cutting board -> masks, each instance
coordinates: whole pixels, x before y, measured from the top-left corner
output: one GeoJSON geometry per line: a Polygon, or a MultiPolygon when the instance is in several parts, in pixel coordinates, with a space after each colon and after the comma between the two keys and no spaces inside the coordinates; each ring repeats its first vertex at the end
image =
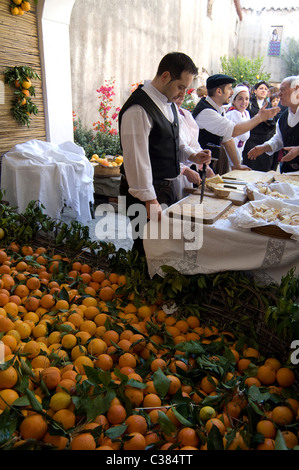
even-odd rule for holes
{"type": "Polygon", "coordinates": [[[274,176],[273,172],[263,172],[257,171],[251,170],[253,171],[239,170],[233,170],[229,172],[222,175],[221,176],[223,180],[225,176],[227,179],[232,178],[242,181],[246,181],[248,183],[264,182],[267,183],[274,181],[274,176]]]}
{"type": "Polygon", "coordinates": [[[198,222],[205,224],[212,224],[219,218],[232,206],[232,202],[226,199],[220,199],[205,197],[204,198],[201,205],[203,209],[199,208],[200,212],[197,212],[196,209],[200,204],[200,195],[190,195],[171,206],[165,212],[171,217],[183,219],[184,218],[191,218],[191,221],[198,222]]]}
{"type": "MultiPolygon", "coordinates": [[[[220,199],[222,199],[230,201],[235,205],[240,206],[244,204],[248,199],[247,195],[243,191],[244,186],[239,190],[232,190],[227,197],[223,198],[220,199]]],[[[204,197],[220,198],[212,191],[205,188],[204,197]]],[[[185,191],[190,193],[191,194],[196,195],[200,195],[201,193],[200,187],[199,189],[185,188],[185,191]]],[[[223,187],[223,184],[219,186],[223,187]]]]}

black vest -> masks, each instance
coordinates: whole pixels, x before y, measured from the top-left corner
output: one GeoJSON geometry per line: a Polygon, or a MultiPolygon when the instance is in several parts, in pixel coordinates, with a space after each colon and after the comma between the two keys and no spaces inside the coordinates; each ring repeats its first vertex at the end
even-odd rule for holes
{"type": "MultiPolygon", "coordinates": [[[[178,176],[180,172],[179,159],[179,128],[178,117],[175,105],[171,104],[174,116],[174,120],[172,124],[164,115],[158,107],[148,95],[147,93],[142,90],[142,86],[139,86],[132,94],[124,104],[119,114],[119,135],[120,134],[121,124],[123,113],[130,107],[136,104],[142,106],[153,120],[153,125],[149,137],[149,152],[152,169],[153,180],[169,178],[174,178],[178,176]]],[[[122,167],[121,171],[124,175],[124,168],[122,167]]]]}
{"type": "MultiPolygon", "coordinates": [[[[287,108],[282,114],[278,122],[278,126],[279,126],[283,141],[283,146],[286,147],[299,146],[299,123],[293,127],[288,126],[288,114],[289,112],[287,108]]],[[[298,156],[290,162],[286,162],[288,165],[299,164],[299,156],[298,156]]],[[[296,171],[291,169],[287,171],[296,171]]],[[[286,167],[288,166],[283,163],[286,167]]]]}
{"type": "MultiPolygon", "coordinates": [[[[210,144],[214,144],[212,145],[220,146],[223,139],[223,136],[219,136],[211,133],[209,132],[205,129],[201,128],[199,131],[199,136],[198,140],[203,150],[204,149],[210,148],[212,151],[213,156],[214,156],[214,152],[212,147],[211,149],[209,145],[210,144]]],[[[198,115],[201,112],[205,109],[211,109],[217,112],[217,111],[211,104],[206,101],[206,98],[202,98],[197,104],[192,114],[194,118],[195,119],[198,115]]]]}

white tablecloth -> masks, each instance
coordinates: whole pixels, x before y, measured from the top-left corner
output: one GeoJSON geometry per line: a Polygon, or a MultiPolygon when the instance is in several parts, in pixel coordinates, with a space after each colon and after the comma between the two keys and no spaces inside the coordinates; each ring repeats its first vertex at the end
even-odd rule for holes
{"type": "Polygon", "coordinates": [[[256,281],[266,285],[272,282],[280,282],[282,277],[293,267],[299,266],[299,245],[295,240],[274,238],[270,238],[250,231],[242,231],[234,229],[228,219],[220,219],[212,225],[205,225],[198,223],[193,223],[185,230],[180,229],[182,223],[180,219],[170,218],[164,214],[162,219],[166,226],[169,221],[169,230],[170,236],[164,239],[160,236],[156,237],[157,228],[162,223],[148,222],[146,230],[152,230],[153,236],[144,239],[144,244],[150,277],[156,274],[165,276],[161,266],[166,265],[171,266],[183,274],[188,275],[202,273],[207,274],[220,272],[229,270],[234,271],[252,271],[256,281]],[[198,234],[199,246],[193,245],[189,240],[190,232],[198,234]],[[171,234],[183,232],[180,238],[174,239],[171,234]]]}
{"type": "Polygon", "coordinates": [[[93,167],[85,155],[84,149],[71,142],[66,142],[59,145],[37,140],[32,140],[22,144],[18,144],[3,156],[1,174],[1,189],[5,191],[4,196],[11,206],[16,207],[19,212],[23,212],[30,201],[34,200],[38,201],[45,206],[44,213],[53,218],[59,219],[63,208],[65,204],[75,210],[78,221],[84,224],[91,219],[90,206],[94,199],[94,192],[93,179],[94,171],[93,167]]]}

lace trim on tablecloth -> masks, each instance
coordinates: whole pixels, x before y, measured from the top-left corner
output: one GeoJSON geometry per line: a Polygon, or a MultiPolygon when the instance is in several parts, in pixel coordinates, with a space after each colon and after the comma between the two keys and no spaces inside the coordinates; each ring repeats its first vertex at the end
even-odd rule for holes
{"type": "Polygon", "coordinates": [[[267,268],[267,267],[280,265],[283,255],[285,249],[286,241],[285,239],[279,239],[269,238],[267,245],[266,251],[261,267],[263,268],[267,268]]]}

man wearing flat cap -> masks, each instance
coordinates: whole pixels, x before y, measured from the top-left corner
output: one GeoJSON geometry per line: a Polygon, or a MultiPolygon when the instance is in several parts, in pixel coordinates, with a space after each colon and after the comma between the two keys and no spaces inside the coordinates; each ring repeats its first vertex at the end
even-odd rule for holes
{"type": "MultiPolygon", "coordinates": [[[[199,101],[193,112],[193,116],[199,127],[199,142],[202,148],[210,149],[214,158],[219,159],[220,149],[222,145],[229,156],[232,163],[232,169],[250,170],[247,166],[241,165],[238,158],[237,151],[233,138],[248,132],[262,122],[272,118],[280,111],[279,107],[266,109],[265,105],[252,119],[235,124],[235,123],[226,118],[224,105],[228,105],[233,94],[233,85],[236,81],[234,78],[224,74],[216,74],[209,77],[206,82],[206,86],[208,91],[208,96],[199,101]]],[[[219,172],[217,167],[213,167],[213,170],[219,172]]]]}

